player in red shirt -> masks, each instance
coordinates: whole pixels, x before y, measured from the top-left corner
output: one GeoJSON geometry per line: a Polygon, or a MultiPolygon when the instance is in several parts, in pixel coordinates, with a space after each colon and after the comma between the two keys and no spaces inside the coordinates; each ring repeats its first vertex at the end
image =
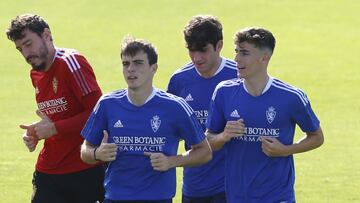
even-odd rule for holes
{"type": "Polygon", "coordinates": [[[104,169],[102,165],[88,165],[80,160],[80,147],[83,141],[80,132],[98,99],[102,94],[97,82],[92,68],[85,58],[77,50],[56,48],[53,43],[51,32],[48,24],[41,16],[30,14],[24,14],[13,19],[7,31],[7,37],[15,43],[16,47],[32,67],[30,75],[35,92],[38,108],[36,112],[41,120],[30,125],[20,125],[26,132],[23,137],[24,142],[30,151],[34,151],[39,140],[44,139],[44,145],[38,157],[33,179],[34,193],[32,203],[91,203],[102,200],[104,195],[103,184],[104,169]]]}

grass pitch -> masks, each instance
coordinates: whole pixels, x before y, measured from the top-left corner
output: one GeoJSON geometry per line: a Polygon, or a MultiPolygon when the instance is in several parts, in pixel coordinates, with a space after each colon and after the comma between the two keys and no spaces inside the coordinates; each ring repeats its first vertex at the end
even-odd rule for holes
{"type": "MultiPolygon", "coordinates": [[[[108,92],[125,86],[121,71],[119,54],[120,44],[124,36],[128,34],[151,41],[157,47],[159,54],[159,68],[155,80],[155,86],[164,89],[172,72],[189,61],[182,34],[183,26],[194,14],[212,14],[218,16],[224,27],[224,47],[222,54],[229,59],[234,57],[233,35],[238,29],[249,26],[263,26],[272,31],[278,41],[269,69],[271,75],[303,89],[307,94],[315,111],[320,119],[325,136],[325,143],[321,148],[307,153],[295,155],[296,177],[295,191],[298,202],[360,202],[360,195],[358,191],[360,183],[360,132],[360,106],[359,75],[360,60],[358,55],[360,44],[358,37],[360,33],[360,2],[352,0],[287,1],[283,0],[273,1],[260,0],[248,1],[226,0],[222,1],[208,0],[190,1],[143,0],[125,1],[108,0],[104,1],[88,1],[82,0],[70,1],[2,0],[0,4],[0,28],[3,32],[0,42],[1,49],[0,88],[0,106],[1,110],[0,121],[1,152],[0,161],[0,198],[2,202],[12,202],[16,203],[29,202],[32,190],[31,181],[34,164],[39,148],[33,153],[29,153],[23,145],[21,137],[22,131],[17,125],[24,123],[30,123],[38,119],[35,113],[36,105],[34,99],[34,91],[29,80],[29,67],[15,48],[13,43],[7,40],[4,31],[15,16],[27,12],[40,14],[49,21],[56,46],[74,48],[82,52],[92,64],[103,92],[108,92]]],[[[180,202],[181,190],[181,168],[178,172],[178,188],[174,202],[180,202]]],[[[297,130],[296,138],[301,137],[301,132],[297,130]]]]}

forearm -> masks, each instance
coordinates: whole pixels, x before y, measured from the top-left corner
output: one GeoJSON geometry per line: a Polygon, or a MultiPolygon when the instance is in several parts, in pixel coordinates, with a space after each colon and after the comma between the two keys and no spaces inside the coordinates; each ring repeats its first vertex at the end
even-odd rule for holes
{"type": "Polygon", "coordinates": [[[75,134],[80,134],[81,131],[89,116],[92,110],[88,109],[72,117],[65,119],[59,120],[54,122],[57,133],[62,135],[75,134]]]}
{"type": "Polygon", "coordinates": [[[188,167],[197,166],[205,163],[211,160],[212,156],[212,152],[209,144],[207,140],[205,139],[204,141],[197,145],[192,146],[192,149],[191,149],[180,155],[174,156],[169,157],[170,167],[170,168],[177,167],[188,167]]]}
{"type": "Polygon", "coordinates": [[[86,141],[85,140],[81,147],[81,157],[82,161],[88,164],[93,164],[97,163],[97,160],[96,162],[94,154],[95,146],[90,145],[87,141],[86,141]]]}
{"type": "Polygon", "coordinates": [[[306,133],[306,136],[305,136],[296,143],[289,145],[287,150],[289,155],[293,154],[300,153],[312,150],[319,147],[323,144],[324,140],[323,134],[321,128],[318,129],[318,130],[314,132],[310,132],[306,133]]]}
{"type": "Polygon", "coordinates": [[[216,134],[211,133],[207,131],[206,134],[206,136],[208,140],[212,150],[215,151],[219,150],[228,142],[223,138],[222,133],[216,134]]]}
{"type": "Polygon", "coordinates": [[[54,122],[57,133],[62,135],[73,134],[80,134],[80,133],[95,105],[98,100],[101,96],[101,92],[100,91],[98,92],[93,92],[83,98],[81,102],[84,109],[83,111],[71,117],[65,119],[59,120],[54,122]]]}

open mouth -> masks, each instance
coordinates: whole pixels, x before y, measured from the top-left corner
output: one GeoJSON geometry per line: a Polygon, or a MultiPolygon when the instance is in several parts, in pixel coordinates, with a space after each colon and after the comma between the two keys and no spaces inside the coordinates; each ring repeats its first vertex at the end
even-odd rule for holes
{"type": "Polygon", "coordinates": [[[134,80],[138,78],[135,76],[128,76],[127,79],[130,80],[134,80]]]}

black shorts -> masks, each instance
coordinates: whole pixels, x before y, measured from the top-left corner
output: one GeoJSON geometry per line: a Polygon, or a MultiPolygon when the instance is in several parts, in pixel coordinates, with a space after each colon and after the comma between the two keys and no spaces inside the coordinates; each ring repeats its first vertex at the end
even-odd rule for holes
{"type": "Polygon", "coordinates": [[[225,192],[219,192],[221,193],[217,193],[211,196],[203,197],[191,197],[183,195],[182,196],[182,203],[226,203],[226,197],[225,192]]]}
{"type": "Polygon", "coordinates": [[[130,200],[124,201],[117,201],[106,199],[105,199],[103,203],[172,203],[172,199],[164,200],[132,200],[128,201],[130,200]]]}
{"type": "Polygon", "coordinates": [[[47,174],[36,171],[34,172],[32,181],[33,185],[33,190],[32,203],[94,203],[97,201],[101,202],[104,198],[104,190],[103,186],[104,176],[104,166],[101,165],[96,167],[88,169],[78,172],[67,174],[47,174]]]}

